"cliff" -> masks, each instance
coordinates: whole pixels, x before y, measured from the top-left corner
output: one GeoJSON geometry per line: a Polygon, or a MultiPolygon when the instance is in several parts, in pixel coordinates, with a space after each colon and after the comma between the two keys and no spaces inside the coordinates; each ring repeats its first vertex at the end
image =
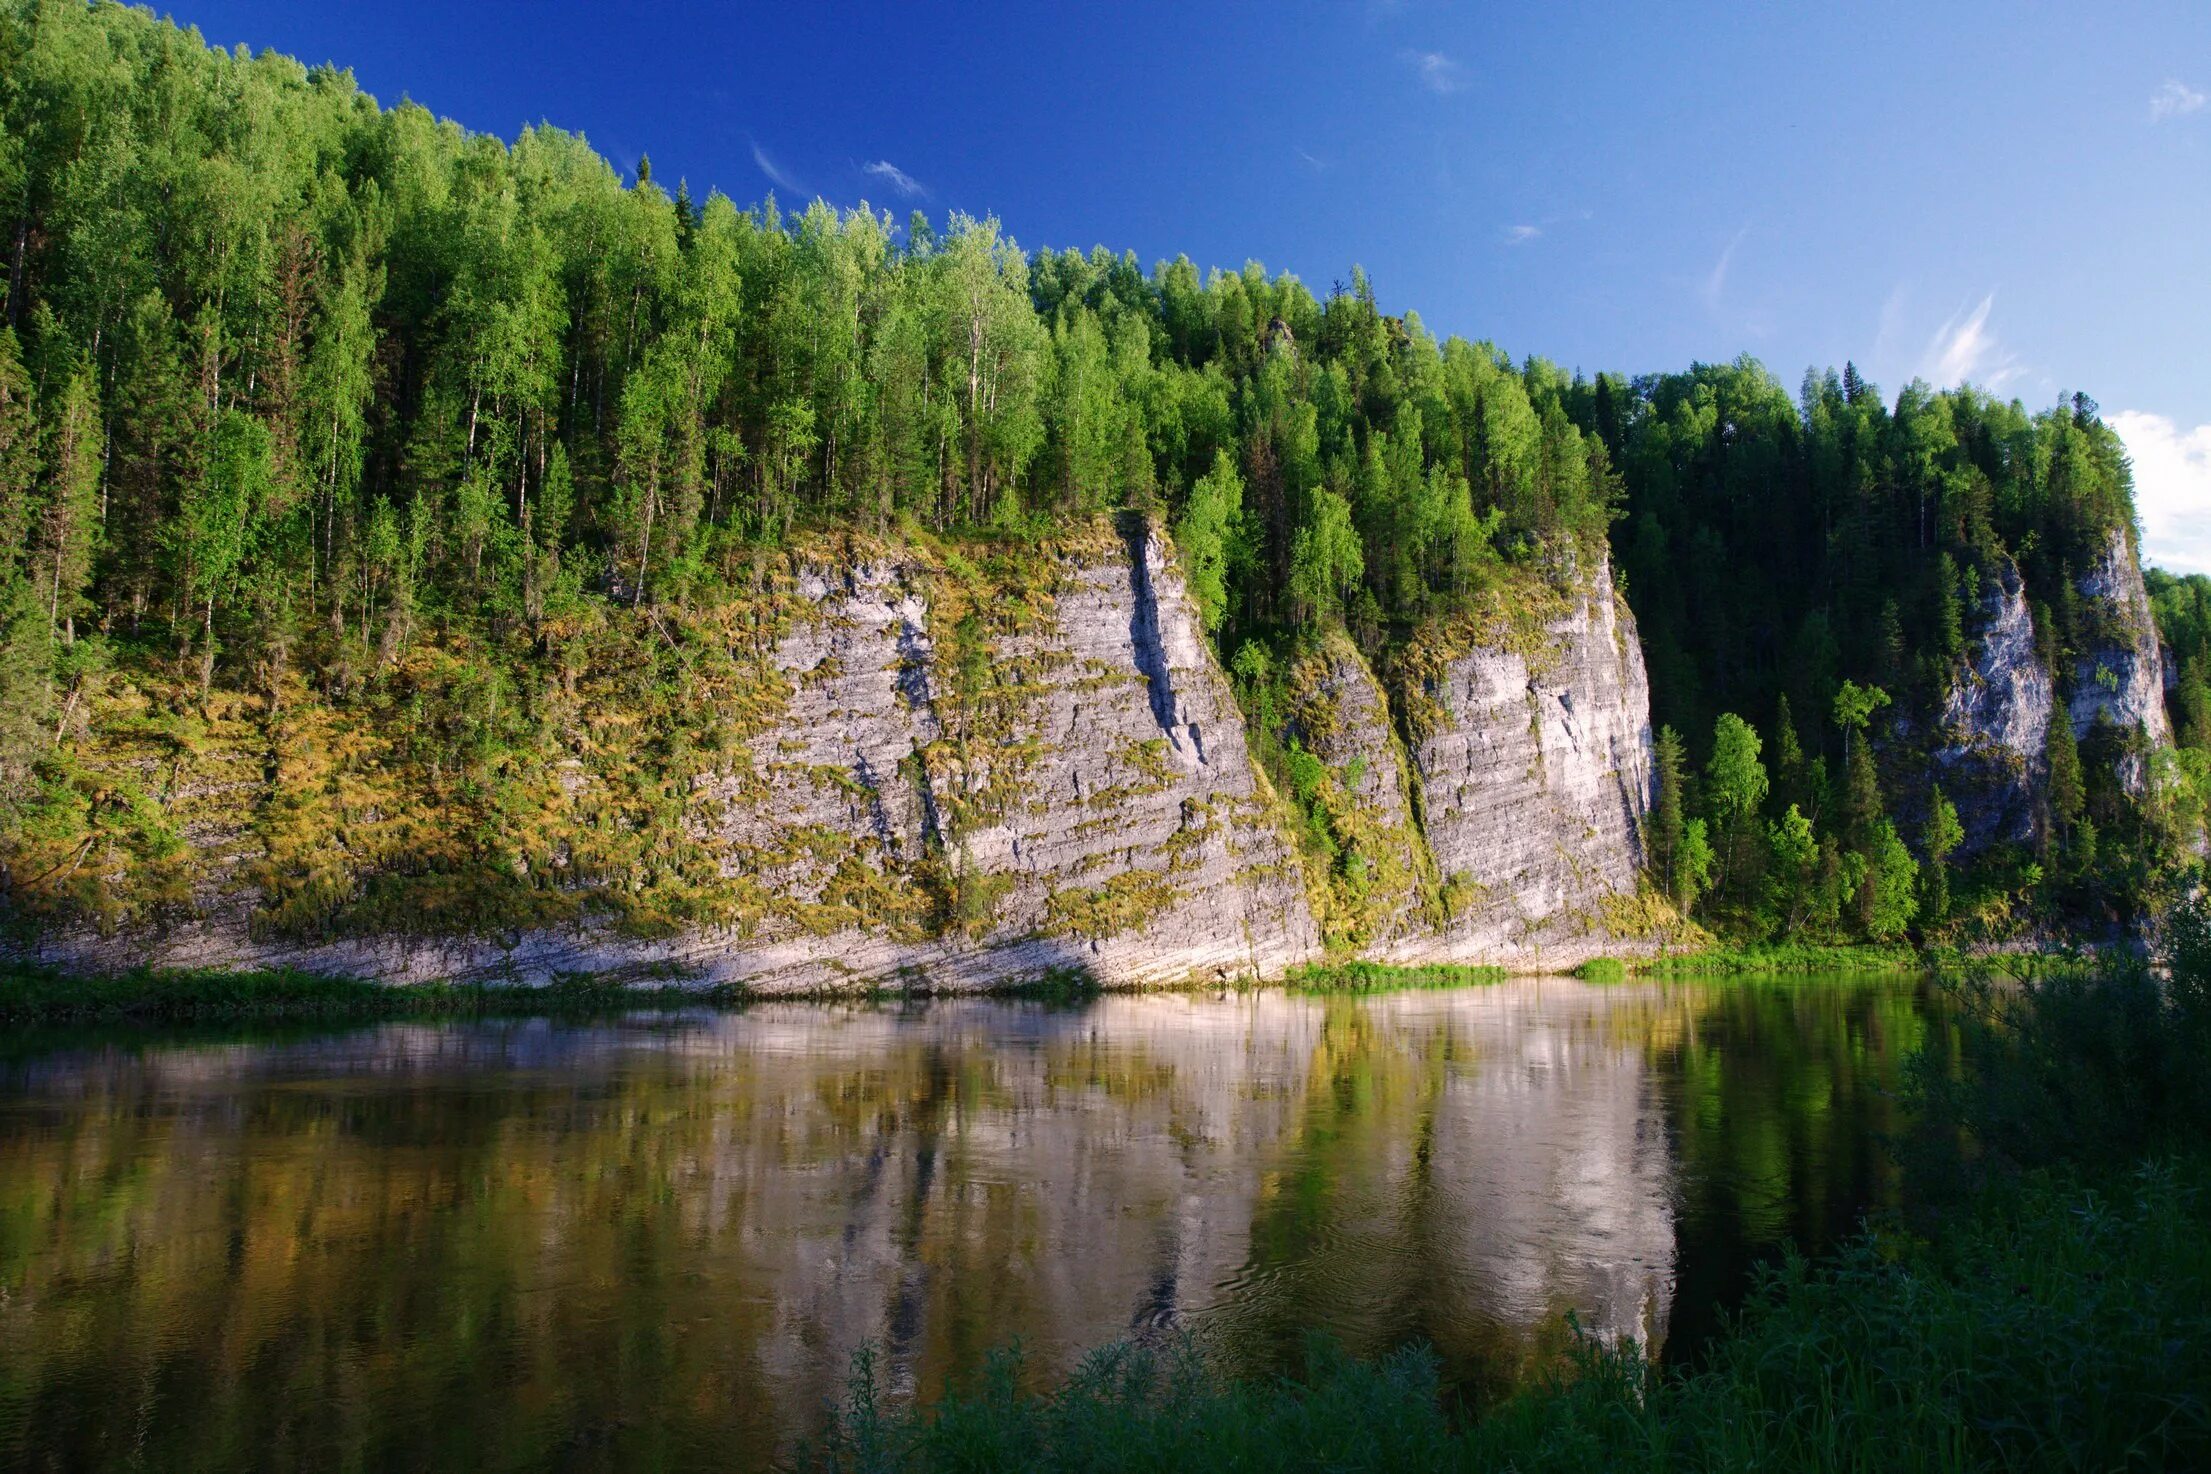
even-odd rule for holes
{"type": "MultiPolygon", "coordinates": [[[[2040,651],[2028,591],[2016,567],[2006,560],[1978,610],[1977,637],[1939,712],[1933,763],[1959,809],[1967,855],[1995,843],[2024,843],[2032,837],[2045,774],[2049,725],[2059,707],[2053,675],[2040,651]]],[[[2104,723],[2154,746],[2171,745],[2172,735],[2164,701],[2166,682],[2163,653],[2135,551],[2123,528],[2112,532],[2097,559],[2073,587],[2087,635],[2064,663],[2067,689],[2063,709],[2076,738],[2087,739],[2104,723]]],[[[2138,749],[2120,754],[2120,779],[2137,792],[2148,772],[2138,749]]]]}
{"type": "Polygon", "coordinates": [[[1652,778],[1648,682],[1632,616],[1603,562],[1564,593],[1532,575],[1515,576],[1478,611],[1424,628],[1392,667],[1389,692],[1346,639],[1332,638],[1294,674],[1291,729],[1331,767],[1334,781],[1319,790],[1329,825],[1354,863],[1335,866],[1323,918],[1332,936],[1380,960],[1407,962],[1562,964],[1643,943],[1632,920],[1652,778]]]}
{"type": "Polygon", "coordinates": [[[1978,610],[1979,635],[1938,716],[1938,742],[1933,755],[1938,778],[1957,807],[1968,854],[1998,842],[2024,842],[2032,836],[2053,706],[2053,684],[2039,654],[2024,581],[2007,559],[1978,610]]]}
{"type": "Polygon", "coordinates": [[[1506,960],[1538,953],[1589,955],[1619,939],[1607,918],[1635,894],[1642,853],[1640,828],[1651,801],[1651,735],[1647,675],[1632,616],[1603,563],[1569,595],[1533,596],[1474,631],[1448,631],[1412,652],[1403,677],[1425,832],[1444,886],[1446,924],[1422,936],[1404,938],[1389,950],[1394,960],[1506,960]]]}
{"type": "MultiPolygon", "coordinates": [[[[1519,574],[1491,612],[1425,630],[1385,686],[1343,635],[1328,636],[1296,667],[1290,737],[1322,776],[1313,792],[1280,797],[1255,764],[1242,717],[1165,541],[1137,518],[1034,548],[824,541],[760,569],[751,593],[694,628],[642,622],[646,646],[557,655],[560,680],[532,698],[531,745],[456,783],[452,756],[397,737],[388,705],[337,702],[288,680],[271,692],[211,692],[205,720],[181,737],[148,715],[180,694],[117,686],[87,729],[88,781],[119,786],[167,771],[146,801],[182,843],[109,848],[93,863],[106,926],[50,926],[22,951],[61,966],[287,967],[401,980],[655,975],[781,993],[882,987],[960,990],[1077,971],[1121,987],[1268,976],[1321,957],[1567,963],[1607,945],[1606,905],[1634,892],[1649,774],[1647,692],[1631,621],[1604,572],[1573,596],[1519,574]],[[1299,840],[1299,810],[1336,834],[1319,856],[1299,840]]],[[[392,677],[424,692],[436,662],[392,677]]]]}
{"type": "MultiPolygon", "coordinates": [[[[2101,720],[2138,733],[2152,746],[2170,746],[2172,734],[2164,700],[2163,650],[2134,547],[2123,528],[2110,533],[2099,559],[2077,585],[2077,593],[2090,609],[2093,634],[2075,654],[2068,707],[2076,735],[2086,737],[2101,720]]],[[[2138,790],[2147,772],[2138,754],[2124,758],[2121,771],[2128,788],[2138,790]]]]}
{"type": "MultiPolygon", "coordinates": [[[[544,812],[505,824],[512,869],[542,878],[535,910],[443,928],[421,867],[403,844],[378,847],[363,807],[438,806],[390,754],[328,784],[363,794],[325,833],[295,834],[321,780],[301,768],[299,707],[246,723],[217,804],[197,819],[196,853],[237,858],[201,868],[182,916],[44,936],[33,949],[41,960],[77,966],[281,966],[409,980],[503,976],[538,982],[573,973],[655,974],[785,993],[866,986],[980,987],[1075,969],[1128,985],[1273,974],[1314,954],[1318,941],[1291,857],[1249,761],[1241,719],[1162,541],[1139,526],[1122,535],[1102,527],[1065,544],[984,564],[892,545],[848,556],[811,548],[724,621],[738,647],[716,704],[725,751],[685,771],[663,753],[641,774],[636,710],[580,705],[542,784],[517,787],[544,812]],[[317,882],[342,901],[301,926],[295,870],[360,856],[317,882]],[[274,750],[261,777],[240,779],[259,734],[274,750]],[[655,784],[680,790],[655,810],[631,792],[655,784]]],[[[357,728],[330,745],[363,748],[357,728]]]]}

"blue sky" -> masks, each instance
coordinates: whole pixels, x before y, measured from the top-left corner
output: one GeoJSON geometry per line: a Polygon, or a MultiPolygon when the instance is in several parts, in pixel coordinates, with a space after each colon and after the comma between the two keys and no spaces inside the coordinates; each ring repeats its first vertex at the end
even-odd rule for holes
{"type": "Polygon", "coordinates": [[[2171,567],[2211,571],[2211,9],[2203,4],[1638,5],[1444,4],[1426,0],[1202,7],[1135,0],[1077,11],[1046,5],[433,3],[189,0],[174,13],[210,39],[338,62],[388,104],[406,95],[473,128],[508,135],[539,119],[580,131],[626,168],[648,152],[657,178],[752,201],[762,196],[999,215],[1023,245],[1130,247],[1146,263],[1183,252],[1205,267],[1257,259],[1323,290],[1363,263],[1387,310],[1415,309],[1432,328],[1585,368],[1640,372],[1753,353],[1793,386],[1805,367],[1853,360],[1891,395],[1910,377],[1972,381],[2041,406],[2078,387],[2098,398],[2134,451],[2149,555],[2171,567]]]}

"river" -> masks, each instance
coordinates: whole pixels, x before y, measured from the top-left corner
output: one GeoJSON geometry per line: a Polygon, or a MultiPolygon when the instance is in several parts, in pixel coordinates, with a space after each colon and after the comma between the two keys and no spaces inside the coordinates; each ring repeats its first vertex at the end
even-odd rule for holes
{"type": "Polygon", "coordinates": [[[137,1032],[8,1040],[0,1050],[0,1463],[23,1468],[755,1468],[817,1429],[859,1346],[872,1343],[898,1392],[927,1397],[1015,1338],[1041,1381],[1112,1339],[1189,1336],[1226,1366],[1251,1373],[1295,1368],[1314,1329],[1364,1354],[1424,1340],[1471,1404],[1503,1394],[1564,1344],[1569,1309],[1586,1329],[1691,1359],[1764,1259],[1829,1246],[1897,1192],[1881,1139],[1899,1123],[1905,1060],[1943,1017],[1925,984],[1897,977],[1591,985],[1560,979],[1355,997],[1257,993],[1109,996],[1071,1007],[986,999],[864,1004],[795,1003],[592,1021],[399,1022],[334,1031],[137,1032]]]}

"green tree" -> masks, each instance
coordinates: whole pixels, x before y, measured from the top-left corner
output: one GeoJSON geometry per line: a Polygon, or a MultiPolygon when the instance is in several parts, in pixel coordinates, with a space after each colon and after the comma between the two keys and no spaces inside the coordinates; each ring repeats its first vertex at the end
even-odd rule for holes
{"type": "Polygon", "coordinates": [[[1760,757],[1762,743],[1755,729],[1734,713],[1722,713],[1715,723],[1712,753],[1705,770],[1705,794],[1717,834],[1719,873],[1717,888],[1722,895],[1731,895],[1750,867],[1749,852],[1756,830],[1756,817],[1769,792],[1769,777],[1760,757]]]}
{"type": "Polygon", "coordinates": [[[2068,715],[2061,705],[2051,713],[2045,752],[2045,799],[2049,821],[2044,827],[2044,841],[2048,853],[2063,854],[2074,839],[2086,808],[2086,789],[2078,746],[2068,715]]]}
{"type": "Polygon", "coordinates": [[[1193,486],[1174,531],[1187,570],[1190,589],[1208,634],[1218,632],[1228,607],[1230,581],[1243,559],[1242,509],[1243,483],[1225,449],[1216,453],[1213,469],[1193,486]]]}
{"type": "Polygon", "coordinates": [[[1919,867],[1891,822],[1883,818],[1876,827],[1869,853],[1869,866],[1861,887],[1863,925],[1868,938],[1877,942],[1891,942],[1902,938],[1918,912],[1917,882],[1919,867]]]}
{"type": "Polygon", "coordinates": [[[1821,848],[1812,824],[1792,802],[1779,820],[1768,827],[1770,862],[1768,873],[1768,902],[1770,919],[1785,932],[1793,933],[1805,920],[1813,904],[1821,848]]]}
{"type": "Polygon", "coordinates": [[[1938,786],[1932,790],[1922,842],[1926,863],[1921,912],[1928,926],[1937,925],[1947,917],[1950,907],[1948,860],[1965,836],[1955,807],[1938,786]]]}
{"type": "Polygon", "coordinates": [[[1649,830],[1649,856],[1654,876],[1684,916],[1688,915],[1693,896],[1686,884],[1683,855],[1686,832],[1683,787],[1686,769],[1686,755],[1680,735],[1670,727],[1660,726],[1654,745],[1654,791],[1649,830]]]}
{"type": "Polygon", "coordinates": [[[1324,620],[1341,616],[1344,599],[1357,585],[1365,570],[1362,544],[1352,521],[1349,504],[1341,495],[1324,487],[1315,491],[1310,521],[1298,528],[1292,546],[1288,591],[1294,607],[1307,619],[1324,620]]]}
{"type": "Polygon", "coordinates": [[[50,637],[68,645],[75,640],[75,619],[87,608],[86,592],[92,576],[99,529],[100,434],[98,405],[89,376],[80,371],[70,376],[52,416],[46,458],[47,469],[44,502],[38,521],[34,563],[43,594],[50,637]]]}

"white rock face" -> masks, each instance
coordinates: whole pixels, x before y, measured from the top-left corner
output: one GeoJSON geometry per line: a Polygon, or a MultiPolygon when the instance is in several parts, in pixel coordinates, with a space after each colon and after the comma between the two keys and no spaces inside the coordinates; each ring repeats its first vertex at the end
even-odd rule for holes
{"type": "MultiPolygon", "coordinates": [[[[2114,531],[2094,569],[2078,583],[2078,593],[2100,605],[2104,638],[2095,641],[2077,657],[2068,705],[2076,736],[2086,736],[2101,717],[2122,728],[2139,729],[2153,746],[2171,744],[2172,735],[2164,703],[2164,655],[2138,561],[2123,529],[2114,531]]],[[[2121,774],[2131,788],[2138,788],[2145,776],[2142,762],[2128,761],[2121,774]]]]}
{"type": "Polygon", "coordinates": [[[1948,796],[1956,804],[1966,837],[1962,847],[1968,854],[1995,842],[2024,842],[2031,834],[2053,705],[2052,684],[2037,652],[2031,613],[2019,571],[2007,561],[1981,608],[1980,635],[1966,671],[1947,694],[1939,719],[1940,743],[1933,756],[1948,796]]]}
{"type": "Polygon", "coordinates": [[[887,563],[803,569],[796,590],[809,607],[780,640],[772,660],[791,686],[784,713],[751,743],[749,760],[699,785],[688,823],[723,856],[724,875],[765,893],[768,921],[746,930],[695,930],[647,941],[598,930],[539,932],[501,938],[378,938],[307,945],[252,934],[246,898],[160,935],[51,938],[38,948],[45,960],[79,966],[280,966],[398,980],[500,976],[540,983],[563,973],[655,971],[771,993],[873,987],[977,988],[1078,968],[1116,986],[1276,975],[1319,949],[1298,871],[1251,768],[1240,715],[1162,539],[1139,531],[1128,548],[1070,567],[1043,614],[988,646],[989,694],[963,709],[945,706],[946,673],[923,577],[887,563]],[[984,897],[963,924],[930,936],[913,919],[927,908],[924,857],[984,897]],[[894,913],[881,924],[821,925],[857,890],[894,913]]]}
{"type": "Polygon", "coordinates": [[[1567,616],[1550,626],[1551,659],[1538,670],[1517,653],[1477,648],[1450,665],[1440,697],[1451,715],[1413,749],[1429,845],[1444,883],[1473,889],[1460,910],[1431,941],[1400,949],[1397,955],[1462,961],[1506,961],[1533,953],[1594,955],[1608,947],[1598,911],[1605,897],[1633,894],[1643,857],[1641,829],[1651,801],[1652,750],[1647,673],[1631,614],[1612,586],[1608,564],[1600,563],[1567,616]]]}
{"type": "MultiPolygon", "coordinates": [[[[1967,855],[1992,843],[2029,840],[2045,774],[2046,745],[2056,703],[2050,674],[2039,657],[2027,594],[2017,569],[2007,562],[1981,610],[1981,632],[1967,668],[1946,695],[1938,720],[1940,739],[1933,757],[1945,788],[1959,809],[1967,855]]],[[[2170,745],[2172,736],[2164,702],[2167,681],[2164,656],[2135,553],[2122,530],[2113,532],[2097,564],[2075,585],[2099,634],[2076,656],[2065,713],[2077,738],[2087,738],[2101,721],[2140,732],[2151,746],[2170,745]]],[[[2121,760],[2120,777],[2133,790],[2145,782],[2146,766],[2137,756],[2121,760]]]]}
{"type": "Polygon", "coordinates": [[[1373,752],[1357,794],[1385,830],[1406,832],[1427,848],[1427,874],[1442,892],[1429,916],[1400,912],[1368,949],[1391,961],[1568,964],[1599,953],[1634,949],[1635,939],[1612,936],[1601,923],[1606,899],[1633,896],[1643,859],[1642,826],[1651,801],[1652,748],[1647,677],[1632,615],[1612,588],[1609,565],[1601,562],[1566,614],[1547,627],[1547,647],[1535,662],[1509,650],[1475,647],[1451,662],[1430,696],[1444,712],[1408,755],[1419,795],[1418,826],[1394,762],[1382,693],[1354,651],[1332,661],[1343,746],[1373,752]]]}
{"type": "MultiPolygon", "coordinates": [[[[919,558],[808,564],[784,584],[766,674],[780,709],[731,761],[695,782],[681,838],[712,857],[733,893],[750,898],[741,921],[644,939],[598,925],[495,936],[372,936],[308,943],[255,927],[252,890],[209,891],[198,916],[160,931],[47,936],[31,955],[64,967],[285,967],[398,981],[499,978],[540,984],[573,973],[739,984],[766,995],[882,988],[946,991],[1010,984],[1069,969],[1121,987],[1275,976],[1324,952],[1301,866],[1284,835],[1280,806],[1253,768],[1241,715],[1164,539],[1133,523],[1125,539],[1067,557],[1018,618],[983,619],[987,635],[960,634],[961,618],[1012,612],[932,607],[951,587],[919,558]]],[[[1443,713],[1409,754],[1393,735],[1390,703],[1354,647],[1335,639],[1326,681],[1342,721],[1326,752],[1395,847],[1397,888],[1363,952],[1378,959],[1566,964],[1621,945],[1601,927],[1605,899],[1634,892],[1651,774],[1647,682],[1631,619],[1603,568],[1528,655],[1475,647],[1452,660],[1423,699],[1443,713]]],[[[251,847],[257,793],[243,794],[226,845],[251,847]]],[[[575,759],[562,770],[572,795],[601,779],[575,759]]]]}

